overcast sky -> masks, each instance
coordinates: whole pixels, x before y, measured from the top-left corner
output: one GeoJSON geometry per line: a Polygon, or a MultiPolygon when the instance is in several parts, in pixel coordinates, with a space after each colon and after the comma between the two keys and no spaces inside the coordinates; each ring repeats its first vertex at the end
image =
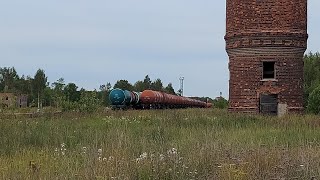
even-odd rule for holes
{"type": "MultiPolygon", "coordinates": [[[[98,89],[100,85],[109,82],[114,84],[116,80],[125,79],[132,83],[143,79],[147,74],[153,79],[160,78],[166,85],[171,81],[177,91],[179,87],[179,77],[185,77],[184,87],[185,95],[190,96],[205,96],[214,97],[218,96],[220,91],[227,97],[229,76],[227,55],[225,51],[225,42],[223,38],[225,33],[225,1],[203,0],[89,0],[0,0],[0,67],[15,67],[19,74],[34,76],[37,69],[44,69],[51,83],[62,77],[67,83],[72,82],[87,89],[98,89]]],[[[319,9],[320,5],[320,0],[309,0],[309,25],[308,29],[309,37],[308,51],[314,52],[319,51],[320,36],[319,31],[320,13],[319,9]]]]}

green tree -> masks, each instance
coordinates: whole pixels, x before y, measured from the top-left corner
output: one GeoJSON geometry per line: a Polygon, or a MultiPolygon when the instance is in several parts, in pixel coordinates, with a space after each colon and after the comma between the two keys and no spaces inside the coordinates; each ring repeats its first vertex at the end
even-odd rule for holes
{"type": "Polygon", "coordinates": [[[316,114],[320,114],[320,85],[312,91],[310,95],[309,95],[307,108],[308,112],[310,112],[316,114]]]}
{"type": "Polygon", "coordinates": [[[134,85],[134,90],[138,92],[141,92],[145,90],[144,82],[142,81],[137,81],[134,85]]]}
{"type": "Polygon", "coordinates": [[[93,92],[82,92],[81,95],[79,103],[79,108],[80,112],[93,113],[97,111],[101,105],[100,101],[97,96],[97,92],[95,91],[91,91],[93,92]]]}
{"type": "Polygon", "coordinates": [[[99,87],[100,91],[110,91],[112,87],[111,83],[108,82],[107,84],[100,85],[100,89],[99,87]]]}
{"type": "Polygon", "coordinates": [[[164,90],[166,93],[176,95],[175,91],[172,84],[173,83],[169,83],[164,89],[164,90]]]}
{"type": "Polygon", "coordinates": [[[143,85],[144,85],[143,89],[146,90],[146,89],[150,89],[151,87],[152,82],[149,76],[150,75],[146,75],[143,81],[143,85]]]}
{"type": "Polygon", "coordinates": [[[47,84],[47,78],[45,74],[44,70],[40,69],[38,69],[35,75],[32,83],[34,91],[37,95],[38,108],[40,108],[40,104],[42,106],[43,93],[45,88],[47,84]]]}
{"type": "Polygon", "coordinates": [[[31,85],[30,87],[30,83],[33,83],[31,82],[33,81],[29,81],[28,76],[26,79],[24,75],[22,75],[21,78],[18,79],[15,87],[16,89],[16,93],[21,94],[30,94],[32,90],[31,91],[32,84],[31,85]]]}
{"type": "Polygon", "coordinates": [[[79,101],[80,97],[80,93],[77,91],[78,87],[75,83],[68,83],[64,88],[63,90],[67,101],[74,102],[79,101]]]}
{"type": "Polygon", "coordinates": [[[65,79],[61,78],[56,81],[57,82],[52,83],[53,92],[53,96],[54,104],[57,106],[55,107],[60,107],[65,100],[66,98],[65,99],[64,89],[65,85],[64,80],[65,79]]]}
{"type": "Polygon", "coordinates": [[[133,88],[132,84],[131,84],[126,80],[120,80],[116,82],[114,86],[114,90],[116,88],[118,88],[131,91],[133,90],[133,88]]]}
{"type": "Polygon", "coordinates": [[[161,80],[162,79],[157,78],[159,79],[157,79],[153,82],[151,84],[151,89],[157,91],[163,91],[163,84],[161,80]]]}
{"type": "Polygon", "coordinates": [[[54,100],[54,90],[49,87],[46,87],[44,90],[43,105],[44,106],[53,106],[54,100]]]}
{"type": "MultiPolygon", "coordinates": [[[[28,100],[27,104],[31,104],[30,103],[37,100],[37,95],[38,94],[34,95],[33,90],[33,78],[29,77],[31,76],[24,77],[26,76],[22,75],[21,78],[18,79],[15,84],[15,89],[14,93],[19,94],[27,95],[28,99],[28,100]]],[[[46,95],[42,96],[45,97],[45,96],[46,95]]]]}
{"type": "Polygon", "coordinates": [[[304,58],[304,92],[305,106],[307,105],[307,101],[310,94],[314,89],[320,85],[320,54],[318,53],[313,54],[313,53],[309,52],[311,53],[305,55],[304,58]]]}
{"type": "Polygon", "coordinates": [[[4,67],[5,68],[0,68],[0,87],[2,92],[14,92],[16,90],[15,87],[16,84],[19,78],[19,77],[14,67],[10,68],[4,67]]]}
{"type": "Polygon", "coordinates": [[[104,106],[108,106],[110,104],[109,97],[110,92],[112,87],[111,83],[108,82],[108,83],[104,85],[100,85],[100,89],[99,87],[100,90],[99,95],[100,93],[99,97],[101,98],[99,98],[103,104],[104,106]]]}
{"type": "Polygon", "coordinates": [[[224,109],[228,107],[228,102],[225,98],[221,97],[217,97],[217,98],[213,100],[213,105],[215,108],[224,109]]]}

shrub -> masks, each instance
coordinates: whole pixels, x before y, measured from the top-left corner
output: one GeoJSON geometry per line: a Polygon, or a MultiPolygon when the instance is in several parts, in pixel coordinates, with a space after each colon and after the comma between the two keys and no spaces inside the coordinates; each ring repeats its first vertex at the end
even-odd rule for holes
{"type": "Polygon", "coordinates": [[[75,102],[66,101],[62,101],[61,105],[62,107],[62,111],[66,112],[71,111],[77,111],[79,108],[79,103],[75,102]]]}
{"type": "Polygon", "coordinates": [[[218,98],[216,98],[213,102],[215,108],[224,109],[228,107],[228,100],[224,99],[226,98],[220,97],[218,98]]]}
{"type": "Polygon", "coordinates": [[[316,114],[320,114],[320,86],[319,86],[313,90],[310,95],[308,99],[308,104],[307,108],[308,112],[310,112],[316,114]]]}
{"type": "Polygon", "coordinates": [[[101,105],[101,103],[97,96],[97,92],[93,91],[94,92],[82,92],[81,95],[79,103],[79,108],[80,112],[84,112],[91,113],[96,112],[101,105]]]}

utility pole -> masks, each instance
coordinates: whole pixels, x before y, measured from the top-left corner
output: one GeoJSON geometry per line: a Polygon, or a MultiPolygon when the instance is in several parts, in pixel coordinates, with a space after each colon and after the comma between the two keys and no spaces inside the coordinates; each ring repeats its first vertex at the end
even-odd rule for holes
{"type": "Polygon", "coordinates": [[[179,78],[180,82],[180,91],[182,97],[183,95],[183,87],[184,83],[183,85],[184,79],[184,77],[181,77],[179,78]]]}

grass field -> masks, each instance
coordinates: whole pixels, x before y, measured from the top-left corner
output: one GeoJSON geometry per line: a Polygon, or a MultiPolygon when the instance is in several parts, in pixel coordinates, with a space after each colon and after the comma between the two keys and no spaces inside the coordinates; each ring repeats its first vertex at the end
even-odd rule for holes
{"type": "Polygon", "coordinates": [[[65,114],[58,118],[46,117],[27,119],[22,118],[14,119],[8,119],[0,118],[0,179],[182,179],[307,179],[320,179],[320,116],[288,116],[281,118],[230,114],[223,110],[193,109],[186,110],[130,111],[119,111],[93,115],[65,114]]]}

